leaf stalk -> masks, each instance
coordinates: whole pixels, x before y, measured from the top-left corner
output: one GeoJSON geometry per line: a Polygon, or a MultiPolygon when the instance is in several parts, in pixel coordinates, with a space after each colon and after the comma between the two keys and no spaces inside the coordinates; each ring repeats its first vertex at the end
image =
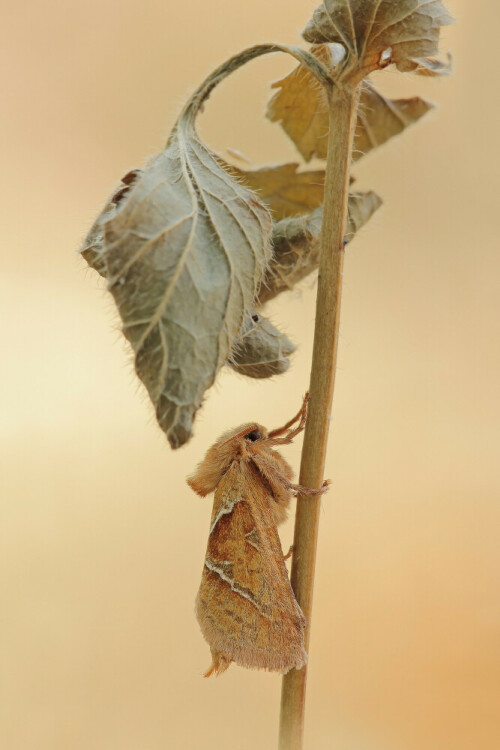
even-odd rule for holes
{"type": "Polygon", "coordinates": [[[189,99],[180,114],[177,123],[184,121],[193,122],[201,107],[216,86],[236,70],[252,60],[266,54],[278,52],[283,52],[291,55],[310,71],[321,84],[331,86],[330,70],[313,54],[298,47],[274,43],[265,43],[250,47],[231,57],[219,66],[202,82],[189,99]]]}

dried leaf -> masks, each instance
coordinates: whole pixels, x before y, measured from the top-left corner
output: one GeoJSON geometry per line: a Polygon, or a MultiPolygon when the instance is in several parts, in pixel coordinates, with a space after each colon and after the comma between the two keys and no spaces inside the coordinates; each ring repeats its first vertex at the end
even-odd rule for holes
{"type": "Polygon", "coordinates": [[[288,357],[295,351],[295,347],[285,334],[280,331],[264,317],[254,311],[249,315],[242,332],[236,341],[228,363],[233,369],[241,374],[254,378],[264,378],[283,373],[289,368],[290,362],[288,357]]]}
{"type": "MultiPolygon", "coordinates": [[[[297,163],[246,171],[228,164],[229,171],[247,186],[257,191],[261,188],[261,192],[269,207],[276,212],[278,218],[305,212],[321,203],[323,198],[324,171],[296,173],[297,163]]],[[[266,378],[286,372],[290,365],[289,357],[295,350],[293,343],[269,321],[254,310],[247,316],[241,332],[234,343],[228,362],[235,371],[253,378],[266,378]]],[[[136,170],[124,177],[120,186],[114,191],[107,204],[89,232],[80,252],[94,270],[107,279],[107,270],[104,252],[104,235],[103,226],[116,212],[118,206],[130,189],[132,183],[142,174],[141,170],[136,170]],[[134,180],[130,180],[133,173],[134,180]]]]}
{"type": "Polygon", "coordinates": [[[323,199],[325,174],[324,170],[297,172],[298,164],[292,163],[269,167],[265,167],[255,170],[243,170],[231,164],[230,171],[248,187],[258,193],[260,197],[272,211],[274,219],[279,220],[286,217],[304,214],[321,205],[323,199]]]}
{"type": "MultiPolygon", "coordinates": [[[[304,159],[308,161],[314,156],[326,159],[329,123],[328,106],[324,91],[306,69],[300,66],[283,79],[272,85],[280,90],[273,96],[268,105],[267,116],[272,121],[278,121],[295,144],[304,159]]],[[[354,142],[353,159],[358,159],[375,147],[379,146],[417,121],[434,106],[419,97],[408,99],[390,100],[380,94],[370,83],[366,82],[363,86],[358,114],[358,119],[354,142]]],[[[329,45],[319,45],[311,49],[326,65],[330,56],[329,45]]]]}
{"type": "Polygon", "coordinates": [[[234,345],[254,304],[271,257],[271,214],[258,196],[233,178],[220,159],[202,144],[195,132],[195,117],[215,87],[244,64],[264,54],[280,51],[290,54],[311,69],[323,83],[329,84],[329,71],[309,52],[285,45],[261,44],[245,49],[216,68],[194,92],[182,110],[165,150],[153,159],[128,190],[126,186],[114,194],[87,237],[82,252],[89,264],[106,277],[123,322],[123,331],[134,351],[136,372],[145,385],[154,404],[158,421],[174,449],[191,437],[193,419],[206,391],[213,383],[217,373],[234,351],[234,345]]]}
{"type": "MultiPolygon", "coordinates": [[[[302,280],[318,268],[323,207],[320,207],[308,216],[287,218],[275,223],[272,236],[273,250],[273,258],[258,297],[258,306],[262,305],[282,292],[292,289],[302,280]]],[[[354,193],[349,196],[348,213],[345,242],[349,242],[360,228],[364,225],[382,204],[380,197],[374,191],[364,193],[354,193]]]]}
{"type": "Polygon", "coordinates": [[[394,63],[402,71],[414,70],[414,61],[438,54],[440,28],[454,21],[440,0],[353,0],[323,0],[323,4],[316,9],[303,34],[304,38],[311,43],[340,43],[347,49],[347,58],[341,74],[343,78],[359,81],[375,69],[394,63]]]}
{"type": "Polygon", "coordinates": [[[174,449],[190,439],[194,416],[218,371],[226,362],[258,290],[270,258],[271,217],[267,209],[254,194],[232,178],[214,155],[199,141],[191,120],[187,118],[178,122],[166,149],[152,160],[114,210],[109,203],[95,225],[86,248],[86,259],[99,269],[103,260],[110,288],[123,321],[123,330],[135,353],[135,367],[155,406],[158,421],[174,449]]]}

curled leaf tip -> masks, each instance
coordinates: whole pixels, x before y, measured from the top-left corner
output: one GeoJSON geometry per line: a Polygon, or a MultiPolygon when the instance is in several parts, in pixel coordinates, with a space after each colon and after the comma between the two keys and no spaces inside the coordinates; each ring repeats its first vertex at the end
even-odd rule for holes
{"type": "Polygon", "coordinates": [[[246,376],[259,379],[271,377],[286,372],[291,364],[289,358],[295,350],[295,346],[286,335],[277,328],[268,320],[254,310],[248,317],[240,335],[234,344],[228,364],[235,371],[246,376]]]}

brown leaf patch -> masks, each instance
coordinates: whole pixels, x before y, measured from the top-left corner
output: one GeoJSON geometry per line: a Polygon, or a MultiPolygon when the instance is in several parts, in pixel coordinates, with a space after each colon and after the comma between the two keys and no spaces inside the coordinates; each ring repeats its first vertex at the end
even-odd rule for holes
{"type": "Polygon", "coordinates": [[[308,212],[320,205],[323,200],[325,172],[321,170],[298,172],[298,164],[294,163],[265,167],[254,170],[244,170],[231,165],[230,170],[237,177],[247,186],[258,193],[261,198],[270,209],[276,221],[286,217],[300,215],[308,212]]]}
{"type": "MultiPolygon", "coordinates": [[[[283,79],[272,85],[279,89],[268,104],[267,117],[274,122],[279,122],[306,161],[315,156],[326,160],[329,123],[328,106],[325,94],[312,75],[300,65],[283,79]]],[[[358,118],[354,142],[353,159],[356,160],[401,132],[414,123],[432,109],[433,105],[418,97],[392,100],[383,96],[367,81],[363,86],[358,113],[358,118]]],[[[330,56],[328,45],[320,45],[311,49],[325,64],[330,56]]]]}

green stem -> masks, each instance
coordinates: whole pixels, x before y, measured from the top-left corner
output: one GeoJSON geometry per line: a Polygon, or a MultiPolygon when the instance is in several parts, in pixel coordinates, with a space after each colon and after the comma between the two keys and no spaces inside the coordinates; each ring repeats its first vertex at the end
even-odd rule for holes
{"type": "MultiPolygon", "coordinates": [[[[359,97],[359,88],[332,87],[329,97],[329,135],[326,174],[313,355],[310,382],[310,399],[301,460],[300,484],[314,488],[321,487],[323,480],[335,376],[338,341],[343,260],[351,157],[359,97]]],[[[309,651],[314,576],[320,505],[320,498],[298,497],[296,514],[291,582],[296,598],[304,613],[306,620],[305,647],[309,651]]],[[[292,670],[284,676],[282,685],[279,750],[301,750],[303,746],[303,734],[307,670],[307,666],[299,670],[292,670]]]]}

